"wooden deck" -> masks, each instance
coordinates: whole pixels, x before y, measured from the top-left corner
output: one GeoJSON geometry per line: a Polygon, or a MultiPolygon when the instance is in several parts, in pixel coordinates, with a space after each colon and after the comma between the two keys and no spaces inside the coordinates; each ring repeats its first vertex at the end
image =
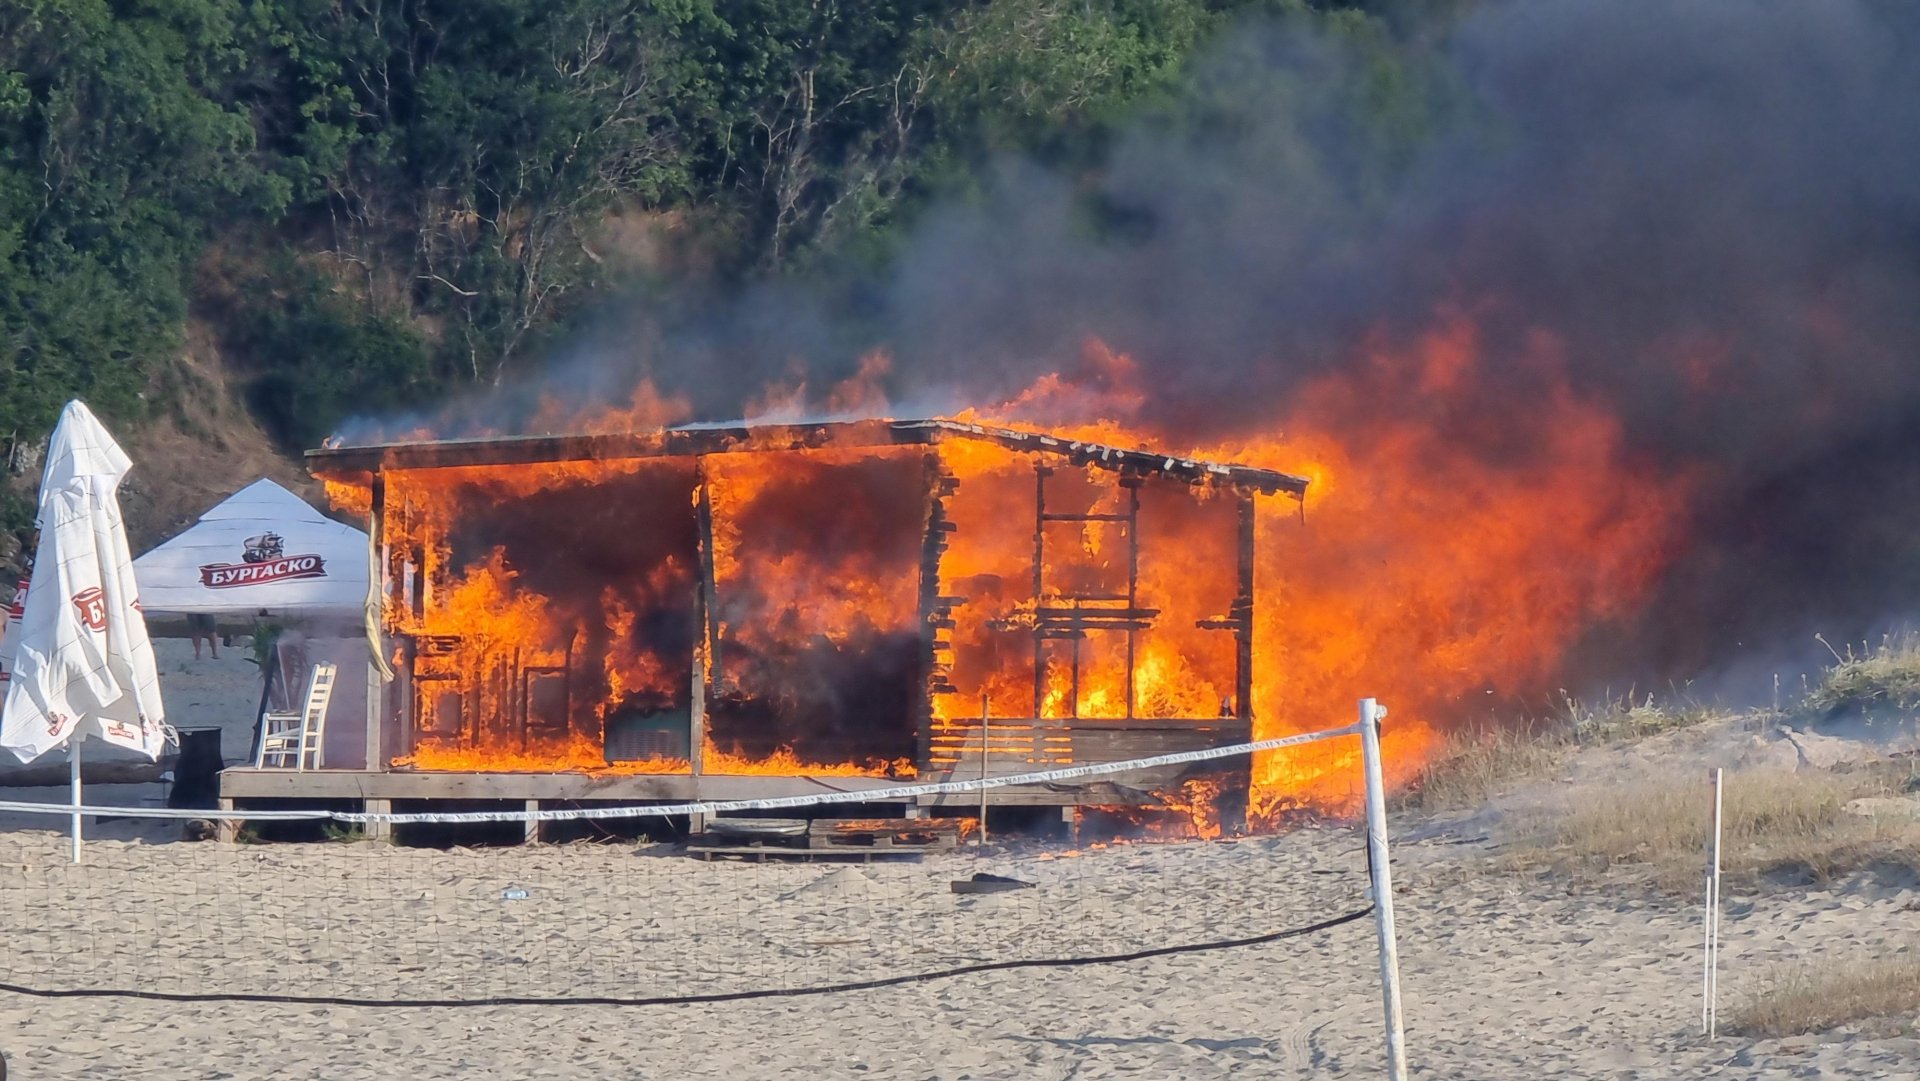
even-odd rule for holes
{"type": "MultiPolygon", "coordinates": [[[[267,801],[427,801],[450,800],[658,802],[729,801],[870,790],[979,777],[977,768],[969,772],[928,774],[917,778],[691,775],[320,770],[304,771],[231,767],[220,773],[219,797],[237,807],[267,801]]],[[[1058,785],[1024,785],[988,790],[988,803],[999,806],[1137,805],[1150,799],[1150,789],[1176,783],[1175,770],[1153,770],[1058,785]]],[[[980,793],[960,792],[892,802],[919,807],[979,807],[980,793]]]]}

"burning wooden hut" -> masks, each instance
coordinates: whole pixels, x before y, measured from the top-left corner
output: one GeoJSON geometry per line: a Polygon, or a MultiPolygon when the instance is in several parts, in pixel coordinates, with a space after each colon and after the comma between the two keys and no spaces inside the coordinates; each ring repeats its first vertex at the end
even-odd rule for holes
{"type": "MultiPolygon", "coordinates": [[[[1102,762],[1247,741],[1252,720],[1255,500],[1270,495],[1303,497],[1307,481],[1287,474],[951,420],[869,421],[784,425],[686,426],[648,433],[416,442],[318,449],[307,457],[338,503],[366,515],[374,538],[384,646],[396,678],[376,687],[361,760],[315,771],[228,770],[226,798],[721,799],[818,791],[821,775],[845,789],[1102,762]]],[[[1074,785],[995,790],[994,801],[1032,805],[1117,804],[1180,779],[1174,771],[1074,785]]]]}

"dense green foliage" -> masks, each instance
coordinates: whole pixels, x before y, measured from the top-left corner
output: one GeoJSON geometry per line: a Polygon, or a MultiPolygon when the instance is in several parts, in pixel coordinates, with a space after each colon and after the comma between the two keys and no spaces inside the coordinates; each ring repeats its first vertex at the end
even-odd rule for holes
{"type": "MultiPolygon", "coordinates": [[[[499,381],[586,304],[667,265],[728,280],[872,256],[935,194],[960,192],[994,155],[1015,151],[1068,170],[1089,163],[1118,122],[1170,97],[1195,55],[1238,19],[1266,15],[1313,21],[1360,41],[1392,33],[1393,17],[1299,3],[1216,0],[658,0],[15,0],[0,8],[0,437],[39,438],[64,399],[77,394],[125,420],[171,403],[143,400],[180,349],[193,314],[248,380],[249,404],[287,446],[310,444],[348,411],[406,406],[460,383],[499,381]],[[672,225],[671,264],[608,253],[601,237],[617,222],[672,225]]],[[[1378,71],[1384,88],[1399,78],[1389,56],[1378,71]]]]}
{"type": "Polygon", "coordinates": [[[108,412],[134,409],[147,366],[177,347],[188,303],[189,271],[210,222],[235,215],[277,215],[288,205],[285,185],[255,167],[253,127],[245,110],[215,91],[243,74],[246,57],[234,49],[240,6],[215,0],[160,0],[151,4],[117,5],[100,0],[29,1],[0,7],[0,329],[0,433],[42,430],[69,394],[85,393],[108,412]]]}

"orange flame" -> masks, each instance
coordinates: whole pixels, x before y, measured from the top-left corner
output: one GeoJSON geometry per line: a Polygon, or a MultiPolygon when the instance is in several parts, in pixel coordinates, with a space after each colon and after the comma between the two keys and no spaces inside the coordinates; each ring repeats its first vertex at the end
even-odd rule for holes
{"type": "MultiPolygon", "coordinates": [[[[1308,382],[1270,432],[1202,446],[1179,443],[1177,433],[1144,433],[1128,424],[1147,398],[1131,362],[1095,341],[1084,350],[1085,378],[1049,374],[1003,405],[961,415],[1020,428],[1037,415],[1059,436],[1123,445],[1159,442],[1201,458],[1269,464],[1311,478],[1302,529],[1278,499],[1259,504],[1253,738],[1265,739],[1344,725],[1354,719],[1358,697],[1378,697],[1393,710],[1382,739],[1389,784],[1410,780],[1434,751],[1440,728],[1477,710],[1477,698],[1513,696],[1541,686],[1579,635],[1600,620],[1627,615],[1640,602],[1673,546],[1691,479],[1632,459],[1614,414],[1571,389],[1558,342],[1540,334],[1526,357],[1543,389],[1526,411],[1475,410],[1483,360],[1477,326],[1465,313],[1450,312],[1406,348],[1376,341],[1356,365],[1308,382]],[[1104,418],[1067,427],[1054,422],[1062,410],[1104,418]]],[[[1196,716],[1231,693],[1230,674],[1190,619],[1162,619],[1136,665],[1140,716],[1196,716]]],[[[1253,814],[1268,817],[1295,806],[1352,814],[1361,800],[1360,751],[1355,740],[1335,740],[1260,756],[1254,772],[1253,814]]],[[[1231,559],[1216,545],[1221,529],[1176,529],[1188,559],[1142,563],[1141,603],[1167,606],[1207,595],[1203,608],[1223,605],[1218,576],[1206,573],[1231,559]]],[[[957,590],[1018,605],[1021,555],[1001,549],[977,551],[960,544],[950,568],[957,590]]],[[[949,456],[962,480],[1018,475],[999,448],[983,444],[949,456]]],[[[1013,657],[964,690],[1013,699],[1031,693],[1031,678],[1013,657]]],[[[1082,671],[1080,716],[1099,716],[1112,707],[1116,672],[1082,671]]],[[[1016,514],[1032,503],[1031,480],[1024,494],[1012,483],[982,520],[1016,514]]],[[[1048,666],[1042,716],[1059,716],[1066,703],[1060,667],[1048,666]]],[[[1097,569],[1111,572],[1102,537],[1077,538],[1097,569]]],[[[1191,523],[1207,513],[1204,502],[1186,514],[1191,523]]]]}
{"type": "MultiPolygon", "coordinates": [[[[1642,600],[1675,544],[1690,480],[1632,459],[1615,415],[1570,389],[1556,342],[1542,336],[1532,350],[1545,389],[1529,409],[1483,411],[1464,434],[1383,410],[1385,404],[1406,402],[1409,376],[1420,398],[1458,404],[1479,392],[1480,345],[1473,323],[1456,315],[1403,354],[1377,348],[1358,371],[1322,378],[1304,389],[1283,428],[1295,434],[1273,447],[1315,477],[1305,510],[1314,528],[1268,539],[1264,551],[1273,592],[1255,633],[1259,650],[1284,662],[1265,666],[1255,708],[1274,722],[1262,735],[1316,727],[1351,714],[1356,697],[1376,696],[1391,708],[1382,746],[1390,782],[1410,779],[1433,751],[1437,728],[1476,711],[1475,696],[1513,696],[1542,686],[1579,635],[1599,621],[1628,615],[1642,600]]],[[[1255,778],[1266,807],[1328,801],[1355,778],[1358,748],[1345,741],[1267,757],[1255,778]]]]}
{"type": "MultiPolygon", "coordinates": [[[[958,768],[951,750],[917,763],[881,741],[832,763],[800,748],[793,734],[857,721],[843,742],[856,746],[878,728],[908,732],[918,685],[855,705],[843,696],[871,691],[879,657],[909,658],[923,628],[918,574],[929,513],[950,521],[939,569],[932,727],[962,743],[983,698],[996,718],[994,751],[1037,764],[1071,760],[1089,720],[1121,742],[1131,726],[1222,724],[1244,706],[1234,700],[1239,501],[1229,492],[1168,482],[1128,486],[1107,470],[1056,466],[1039,479],[1033,456],[990,441],[952,440],[933,447],[832,447],[814,450],[388,472],[384,538],[392,555],[387,628],[417,643],[415,689],[431,731],[408,763],[418,768],[686,770],[689,695],[704,680],[712,697],[702,760],[706,772],[911,776],[917,767],[958,768]],[[605,763],[619,726],[633,743],[629,762],[605,763]],[[718,590],[701,628],[688,616],[703,588],[718,590]],[[937,512],[926,489],[931,476],[948,478],[937,512]],[[459,685],[466,696],[447,706],[435,688],[459,685]],[[1037,639],[1047,621],[1079,631],[1037,639]]],[[[1312,478],[1304,509],[1282,496],[1256,500],[1251,713],[1255,740],[1347,725],[1364,695],[1391,707],[1383,744],[1391,782],[1409,779],[1432,753],[1439,731],[1486,700],[1539,688],[1585,629],[1636,607],[1671,550],[1691,479],[1633,459],[1614,414],[1572,387],[1558,343],[1542,334],[1521,359],[1540,390],[1524,408],[1485,408],[1484,350],[1470,314],[1450,311],[1409,344],[1379,338],[1349,367],[1307,381],[1268,430],[1208,442],[1141,423],[1152,398],[1131,359],[1090,341],[1078,374],[1051,373],[1003,403],[959,417],[1080,439],[1269,466],[1312,478]]],[[[1260,756],[1252,770],[1251,812],[1267,819],[1296,807],[1351,813],[1360,798],[1358,742],[1348,738],[1260,756]]],[[[685,416],[685,403],[644,386],[630,402],[579,422],[652,429],[685,416]]],[[[828,412],[880,413],[887,360],[877,354],[825,398],[828,412]]],[[[1205,836],[1219,833],[1215,784],[1187,782],[1161,795],[1205,836]]],[[[768,393],[755,412],[771,419],[809,414],[805,385],[768,393]]],[[[343,509],[368,510],[366,476],[327,477],[329,493],[343,509]]]]}

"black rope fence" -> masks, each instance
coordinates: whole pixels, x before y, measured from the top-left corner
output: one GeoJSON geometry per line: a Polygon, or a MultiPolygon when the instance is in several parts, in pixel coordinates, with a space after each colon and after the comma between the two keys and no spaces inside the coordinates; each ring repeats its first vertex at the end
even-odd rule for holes
{"type": "Polygon", "coordinates": [[[43,998],[123,998],[175,1002],[236,1002],[320,1006],[430,1008],[521,1006],[604,1006],[633,1007],[695,1005],[824,995],[880,989],[984,973],[1028,969],[1054,969],[1133,962],[1153,958],[1256,946],[1332,929],[1370,916],[1374,906],[1369,906],[1309,925],[1249,937],[1185,944],[1097,956],[1023,959],[967,965],[926,972],[803,987],[751,989],[731,992],[633,997],[605,996],[498,996],[483,998],[368,998],[328,995],[260,994],[218,992],[188,993],[157,992],[128,988],[45,989],[0,982],[0,992],[43,998]]]}

